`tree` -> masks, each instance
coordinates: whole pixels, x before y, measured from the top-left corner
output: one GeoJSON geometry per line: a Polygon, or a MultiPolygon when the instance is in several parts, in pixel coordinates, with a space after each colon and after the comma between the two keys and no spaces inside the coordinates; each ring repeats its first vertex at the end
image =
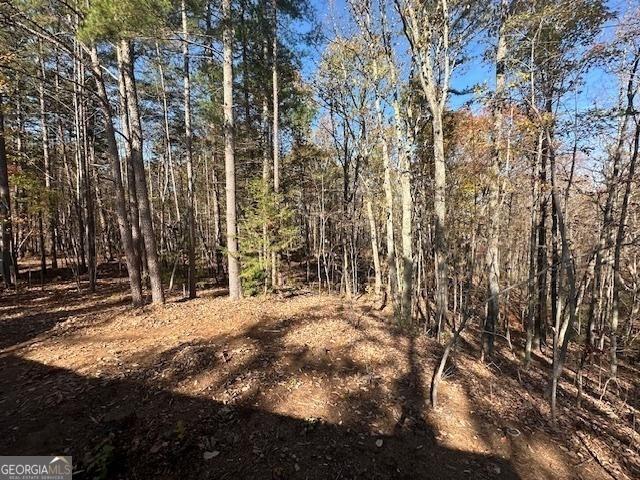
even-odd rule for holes
{"type": "Polygon", "coordinates": [[[102,74],[102,67],[99,60],[96,47],[92,46],[90,51],[92,68],[102,111],[106,135],[108,155],[110,162],[116,197],[115,201],[118,227],[122,244],[124,250],[129,278],[133,305],[137,307],[143,305],[142,285],[140,271],[140,259],[135,249],[132,234],[131,226],[128,219],[126,202],[122,177],[120,158],[112,119],[113,117],[102,74]]]}
{"type": "MultiPolygon", "coordinates": [[[[537,245],[536,274],[538,286],[537,324],[536,333],[540,341],[544,343],[547,320],[547,271],[550,271],[551,320],[553,345],[552,350],[553,359],[550,380],[552,419],[556,418],[557,387],[565,362],[569,342],[575,331],[577,291],[576,268],[574,254],[570,241],[565,211],[566,207],[560,200],[556,148],[556,129],[557,121],[555,108],[566,91],[568,84],[579,84],[587,63],[591,61],[591,55],[585,55],[582,49],[588,47],[598,33],[602,24],[609,15],[606,6],[600,0],[583,0],[577,8],[575,2],[542,2],[519,14],[527,29],[526,34],[529,41],[529,48],[519,52],[528,59],[530,65],[527,101],[527,106],[538,141],[538,157],[540,161],[540,182],[539,219],[537,227],[537,245]],[[551,199],[551,265],[547,265],[547,203],[551,199]],[[549,198],[544,192],[549,178],[551,182],[549,198]],[[566,80],[574,75],[574,71],[578,72],[571,82],[566,80]]],[[[566,197],[571,185],[568,181],[566,197]]]]}
{"type": "MultiPolygon", "coordinates": [[[[277,196],[280,191],[280,168],[279,123],[279,97],[278,74],[278,13],[277,0],[272,0],[272,20],[273,24],[272,37],[272,73],[273,123],[272,132],[273,154],[273,186],[274,192],[277,196]]],[[[277,287],[280,285],[278,269],[279,258],[276,252],[272,252],[272,286],[277,287]]]]}
{"type": "Polygon", "coordinates": [[[143,157],[143,138],[135,76],[133,49],[133,39],[139,32],[150,31],[158,27],[157,12],[167,11],[168,3],[164,0],[156,0],[150,3],[131,0],[124,2],[114,2],[110,0],[98,0],[90,4],[80,35],[85,39],[98,40],[107,38],[117,41],[117,52],[121,67],[120,76],[121,90],[126,96],[126,110],[128,122],[129,143],[131,151],[128,159],[133,173],[133,180],[139,216],[140,230],[144,245],[144,255],[151,285],[152,301],[157,304],[165,303],[152,218],[143,157]]]}
{"type": "Polygon", "coordinates": [[[499,293],[500,270],[499,266],[500,204],[500,175],[504,160],[505,152],[503,112],[505,108],[506,96],[506,81],[505,76],[507,48],[506,29],[510,5],[507,0],[501,0],[498,7],[497,43],[495,56],[496,84],[492,108],[494,120],[493,131],[493,155],[489,170],[490,178],[488,196],[488,208],[490,215],[488,229],[488,242],[485,260],[487,279],[487,314],[484,329],[484,335],[483,352],[490,356],[493,354],[496,327],[500,311],[499,293]]]}
{"type": "Polygon", "coordinates": [[[460,61],[461,51],[467,44],[471,36],[475,34],[481,17],[482,7],[480,2],[453,1],[441,0],[434,2],[421,2],[413,0],[396,0],[396,6],[402,21],[404,33],[409,43],[419,82],[431,116],[433,143],[434,181],[435,265],[436,291],[436,319],[438,338],[442,337],[446,317],[448,310],[448,287],[449,279],[447,258],[448,254],[446,224],[446,170],[444,118],[452,73],[460,61]]]}
{"type": "Polygon", "coordinates": [[[640,135],[640,122],[638,118],[638,113],[634,105],[634,101],[637,89],[637,79],[640,60],[640,47],[637,46],[632,58],[626,94],[627,102],[625,117],[634,117],[635,123],[627,176],[623,183],[624,190],[615,240],[613,268],[614,276],[611,313],[611,339],[610,370],[611,376],[615,378],[617,374],[618,358],[618,336],[620,301],[621,292],[623,288],[623,284],[621,268],[621,258],[623,245],[625,241],[627,219],[630,199],[632,182],[635,177],[636,165],[639,153],[640,135]]]}
{"type": "Polygon", "coordinates": [[[299,233],[293,221],[293,211],[286,205],[283,194],[273,192],[269,184],[260,178],[251,182],[248,188],[248,192],[251,203],[246,207],[241,224],[240,247],[242,263],[241,275],[243,291],[249,295],[254,295],[259,292],[266,292],[269,284],[268,276],[270,272],[268,266],[270,260],[263,252],[269,252],[278,256],[283,252],[293,247],[298,237],[299,233]]]}
{"type": "Polygon", "coordinates": [[[151,214],[143,156],[143,140],[134,70],[133,61],[133,50],[131,42],[126,39],[122,39],[117,47],[122,60],[123,71],[122,76],[127,97],[127,103],[130,126],[131,158],[130,158],[134,175],[140,222],[150,281],[153,303],[160,304],[164,303],[164,294],[161,279],[159,260],[158,262],[155,236],[151,214]]]}
{"type": "Polygon", "coordinates": [[[4,126],[4,117],[3,94],[0,90],[0,225],[1,233],[0,238],[2,242],[1,248],[2,270],[2,276],[5,286],[9,287],[15,283],[15,266],[13,263],[13,254],[11,220],[11,208],[6,146],[4,126]]]}
{"type": "Polygon", "coordinates": [[[241,287],[236,212],[236,192],[234,146],[233,82],[233,18],[230,0],[223,0],[222,6],[223,20],[223,79],[224,101],[224,143],[226,199],[227,245],[229,288],[229,294],[232,299],[239,299],[242,295],[241,287]]]}
{"type": "Polygon", "coordinates": [[[52,180],[53,174],[51,166],[51,161],[49,153],[49,135],[47,125],[45,98],[45,88],[46,74],[45,63],[42,40],[39,40],[39,58],[41,79],[39,91],[40,115],[40,127],[42,131],[42,140],[43,156],[45,183],[45,187],[49,196],[50,205],[48,213],[49,221],[49,234],[51,250],[51,269],[58,269],[57,260],[57,240],[56,236],[57,220],[57,210],[54,201],[52,189],[52,180]]]}
{"type": "Polygon", "coordinates": [[[192,147],[191,106],[191,90],[189,68],[190,59],[189,54],[189,37],[187,15],[186,0],[181,0],[182,34],[183,38],[182,47],[183,51],[184,109],[185,143],[187,167],[188,198],[187,202],[188,238],[188,260],[189,264],[188,270],[189,298],[196,298],[196,285],[195,230],[195,219],[194,215],[195,195],[194,174],[192,154],[192,147]]]}

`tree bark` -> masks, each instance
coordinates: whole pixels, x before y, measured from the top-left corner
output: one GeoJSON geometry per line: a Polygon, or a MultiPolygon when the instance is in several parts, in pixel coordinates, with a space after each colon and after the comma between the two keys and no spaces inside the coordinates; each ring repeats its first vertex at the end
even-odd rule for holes
{"type": "MultiPolygon", "coordinates": [[[[622,248],[624,243],[628,210],[631,193],[632,185],[634,178],[639,151],[640,135],[640,122],[636,120],[636,124],[633,139],[633,144],[623,196],[619,221],[615,241],[613,268],[614,277],[613,282],[611,317],[610,371],[611,377],[616,377],[618,362],[617,357],[620,292],[623,287],[623,281],[621,271],[621,258],[622,248]]],[[[636,115],[634,107],[634,102],[635,90],[632,83],[635,78],[640,60],[640,51],[638,49],[630,76],[630,85],[627,92],[628,100],[627,110],[626,115],[636,115]]]]}
{"type": "Polygon", "coordinates": [[[122,179],[121,165],[112,117],[113,116],[102,74],[102,67],[99,61],[96,48],[91,47],[91,59],[93,75],[95,80],[101,108],[103,114],[106,136],[108,157],[110,161],[115,193],[116,216],[121,240],[125,254],[130,284],[133,306],[143,306],[142,289],[139,262],[135,251],[129,222],[127,214],[126,201],[122,179]]]}
{"type": "Polygon", "coordinates": [[[404,33],[409,43],[416,68],[417,76],[431,116],[433,139],[434,183],[434,265],[437,338],[441,343],[448,310],[448,252],[446,226],[446,162],[444,144],[443,120],[451,76],[451,70],[456,64],[450,49],[452,21],[448,2],[444,0],[424,4],[416,1],[402,2],[396,0],[396,6],[403,24],[404,33]],[[423,22],[432,22],[434,15],[438,18],[438,25],[431,25],[429,29],[424,29],[423,22]]]}
{"type": "Polygon", "coordinates": [[[172,154],[172,148],[169,123],[169,117],[164,70],[160,56],[159,44],[156,41],[156,52],[159,58],[158,65],[158,70],[160,82],[160,89],[163,111],[164,128],[166,153],[168,165],[169,173],[171,180],[176,217],[177,222],[181,223],[181,216],[178,198],[172,154]]]}
{"type": "Polygon", "coordinates": [[[552,206],[556,214],[558,231],[560,235],[561,253],[558,265],[558,303],[566,306],[555,318],[553,333],[553,354],[551,384],[551,411],[552,419],[555,423],[557,412],[557,387],[563,370],[569,343],[575,329],[576,305],[576,289],[574,260],[569,246],[566,226],[558,192],[555,171],[555,155],[550,128],[547,126],[546,135],[547,147],[549,151],[548,155],[550,161],[552,206]],[[563,281],[566,273],[566,285],[562,285],[563,281]]]}
{"type": "MultiPolygon", "coordinates": [[[[272,60],[273,116],[272,139],[273,147],[273,169],[274,191],[277,195],[280,190],[280,168],[279,145],[279,88],[278,84],[277,53],[277,0],[272,0],[272,20],[273,24],[272,37],[272,60]]],[[[280,284],[279,259],[279,254],[276,252],[272,252],[271,272],[272,274],[272,286],[277,288],[280,284]]]]}
{"type": "Polygon", "coordinates": [[[493,149],[491,162],[488,171],[489,178],[488,199],[489,222],[488,229],[488,243],[485,258],[485,265],[487,277],[487,314],[484,329],[483,352],[489,356],[493,354],[496,327],[499,315],[499,288],[500,272],[499,268],[500,198],[500,172],[503,161],[503,111],[506,91],[505,74],[505,63],[507,50],[505,34],[505,27],[508,5],[507,0],[502,0],[500,6],[500,19],[495,60],[496,66],[496,87],[493,104],[493,149]]]}
{"type": "Polygon", "coordinates": [[[412,225],[413,203],[411,192],[411,177],[410,164],[408,152],[405,151],[400,154],[400,173],[402,216],[402,284],[401,307],[401,322],[405,327],[411,323],[412,313],[413,275],[413,248],[412,225]]]}
{"type": "Polygon", "coordinates": [[[13,244],[10,193],[9,184],[7,158],[4,128],[3,96],[0,91],[0,239],[1,241],[0,250],[2,265],[2,276],[5,286],[9,287],[15,283],[14,274],[15,266],[13,263],[13,244]]]}
{"type": "Polygon", "coordinates": [[[127,103],[130,125],[131,149],[131,162],[133,167],[140,218],[140,223],[146,256],[153,303],[158,304],[164,303],[164,294],[161,279],[160,266],[158,261],[155,235],[152,220],[143,157],[143,148],[142,131],[134,73],[132,45],[127,40],[122,40],[119,45],[122,57],[124,73],[123,77],[127,96],[127,103]]]}
{"type": "Polygon", "coordinates": [[[532,166],[532,199],[529,250],[528,289],[528,301],[527,322],[526,326],[527,334],[525,348],[525,365],[528,365],[531,359],[531,352],[534,346],[534,340],[536,327],[537,309],[539,306],[536,301],[537,271],[537,249],[538,231],[537,227],[538,221],[537,215],[539,210],[540,201],[539,169],[540,169],[542,150],[542,135],[539,134],[532,166]]]}
{"type": "Polygon", "coordinates": [[[537,269],[536,274],[538,301],[536,321],[534,335],[534,347],[539,348],[546,343],[547,309],[547,277],[548,263],[547,248],[546,225],[548,206],[548,195],[544,193],[547,181],[547,156],[544,152],[543,146],[539,174],[540,193],[539,212],[539,219],[537,227],[537,256],[536,265],[537,269]]]}
{"type": "Polygon", "coordinates": [[[434,150],[434,206],[435,228],[435,258],[436,280],[436,319],[438,340],[441,341],[448,308],[448,272],[446,234],[445,220],[446,216],[446,172],[444,146],[444,139],[441,109],[437,108],[432,111],[434,150]]]}
{"type": "Polygon", "coordinates": [[[371,239],[372,256],[373,260],[375,277],[374,290],[376,297],[380,297],[382,286],[382,277],[379,254],[377,229],[376,222],[373,210],[372,201],[369,196],[366,200],[366,204],[367,214],[369,219],[371,239]]]}
{"type": "Polygon", "coordinates": [[[40,73],[42,77],[39,86],[40,121],[42,133],[42,141],[44,168],[45,184],[45,190],[48,196],[47,201],[48,229],[51,248],[51,269],[58,269],[56,244],[57,242],[56,236],[57,222],[57,209],[54,203],[54,193],[52,190],[52,173],[48,131],[46,115],[45,92],[45,85],[46,73],[42,43],[40,40],[39,49],[40,73]]]}
{"type": "Polygon", "coordinates": [[[83,118],[83,100],[82,89],[84,73],[84,66],[80,60],[81,52],[81,48],[77,41],[74,45],[75,53],[73,65],[73,79],[74,132],[76,145],[74,150],[76,167],[75,184],[75,201],[76,219],[78,226],[77,234],[78,236],[78,273],[85,273],[87,266],[86,259],[85,210],[84,168],[83,166],[86,155],[86,136],[87,132],[86,125],[83,118]]]}
{"type": "Polygon", "coordinates": [[[125,69],[120,49],[117,49],[117,58],[119,73],[120,120],[120,127],[121,133],[124,139],[124,164],[128,197],[128,203],[129,219],[131,231],[131,236],[135,253],[135,257],[139,263],[137,268],[140,272],[143,283],[147,275],[147,270],[142,241],[142,236],[140,230],[140,220],[135,179],[131,157],[132,156],[130,119],[128,109],[128,98],[125,86],[124,75],[125,69]]]}
{"type": "Polygon", "coordinates": [[[189,67],[190,60],[189,56],[188,31],[186,5],[186,1],[182,0],[181,7],[182,12],[183,58],[184,72],[183,70],[184,92],[184,109],[185,143],[187,166],[188,197],[187,202],[188,238],[188,272],[189,298],[196,298],[196,276],[195,235],[194,200],[195,195],[194,188],[194,175],[192,155],[192,137],[190,100],[191,92],[189,67]]]}
{"type": "MultiPolygon", "coordinates": [[[[395,247],[394,222],[394,205],[392,179],[392,167],[389,152],[388,142],[385,136],[384,127],[383,114],[380,96],[376,91],[375,104],[377,119],[377,125],[380,131],[384,173],[383,186],[385,197],[385,221],[386,243],[386,257],[388,279],[387,282],[387,295],[392,303],[395,314],[398,302],[396,298],[398,281],[397,257],[395,247]]],[[[378,63],[375,59],[373,65],[373,70],[374,78],[377,80],[379,76],[378,71],[378,63]]]]}
{"type": "Polygon", "coordinates": [[[234,151],[234,124],[233,101],[233,28],[231,6],[231,0],[223,0],[222,5],[224,26],[223,35],[223,81],[224,115],[225,164],[227,241],[229,288],[230,299],[237,299],[241,298],[240,270],[237,231],[235,166],[234,151]]]}
{"type": "MultiPolygon", "coordinates": [[[[95,216],[94,198],[92,186],[92,178],[91,165],[95,163],[95,159],[94,142],[92,141],[89,147],[89,155],[85,155],[83,165],[84,172],[83,177],[86,215],[85,230],[85,235],[88,252],[88,269],[89,291],[96,292],[97,270],[96,237],[95,216]]],[[[82,114],[85,119],[87,114],[82,114]]]]}

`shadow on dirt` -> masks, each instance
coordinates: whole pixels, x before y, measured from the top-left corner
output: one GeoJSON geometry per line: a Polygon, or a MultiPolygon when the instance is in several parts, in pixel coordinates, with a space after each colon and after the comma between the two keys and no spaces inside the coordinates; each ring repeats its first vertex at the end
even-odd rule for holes
{"type": "MultiPolygon", "coordinates": [[[[52,291],[43,293],[34,291],[30,291],[26,297],[21,300],[22,304],[17,307],[2,308],[2,303],[0,303],[0,314],[5,318],[0,318],[0,327],[2,331],[0,338],[0,350],[7,351],[14,347],[35,339],[52,331],[56,326],[65,322],[72,317],[94,316],[98,314],[102,315],[111,310],[129,305],[128,298],[117,298],[97,301],[85,300],[85,305],[74,302],[74,295],[69,292],[52,291]],[[52,311],[51,304],[56,309],[52,311]]],[[[114,293],[119,291],[118,287],[109,288],[108,293],[114,293]]],[[[107,288],[103,288],[102,296],[107,288]]]]}
{"type": "MultiPolygon", "coordinates": [[[[515,479],[519,478],[509,463],[499,458],[448,449],[438,444],[431,427],[425,423],[399,424],[391,436],[378,435],[365,428],[327,423],[317,419],[302,419],[276,414],[246,405],[227,405],[213,399],[183,395],[142,382],[110,378],[83,377],[69,370],[55,368],[10,355],[0,358],[0,394],[3,399],[2,406],[0,449],[5,455],[67,454],[73,456],[76,467],[82,470],[73,478],[206,478],[227,479],[248,478],[271,479],[429,478],[448,479],[471,478],[491,478],[498,468],[502,478],[515,479]]],[[[376,399],[361,395],[354,401],[375,403],[376,399]]]]}

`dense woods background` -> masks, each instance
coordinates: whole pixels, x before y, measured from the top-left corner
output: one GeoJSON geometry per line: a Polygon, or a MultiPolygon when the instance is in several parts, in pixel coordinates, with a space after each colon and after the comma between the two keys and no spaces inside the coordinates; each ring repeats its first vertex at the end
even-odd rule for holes
{"type": "Polygon", "coordinates": [[[191,299],[209,284],[228,284],[231,299],[303,288],[355,298],[367,293],[405,329],[436,337],[446,348],[433,373],[430,401],[438,404],[438,384],[463,329],[473,325],[482,339],[482,359],[490,362],[496,343],[512,344],[512,329],[525,333],[514,345],[526,366],[537,350],[551,354],[548,399],[555,420],[557,386],[571,347],[577,350],[576,381],[582,392],[582,372],[595,363],[606,366],[606,378],[615,383],[620,362],[637,363],[640,353],[639,195],[637,165],[640,134],[638,95],[640,52],[640,11],[636,2],[516,0],[349,0],[328,5],[292,0],[17,0],[0,2],[0,220],[2,224],[2,275],[5,289],[51,281],[61,272],[70,272],[80,292],[101,290],[101,265],[116,261],[129,278],[132,305],[163,304],[167,291],[181,290],[191,299]]]}

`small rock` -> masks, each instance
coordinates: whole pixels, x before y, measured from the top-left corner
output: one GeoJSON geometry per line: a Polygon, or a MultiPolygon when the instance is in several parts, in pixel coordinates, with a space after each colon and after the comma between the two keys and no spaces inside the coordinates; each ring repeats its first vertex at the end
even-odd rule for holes
{"type": "Polygon", "coordinates": [[[220,452],[216,450],[211,452],[207,451],[204,452],[203,455],[204,460],[209,460],[218,456],[220,453],[220,452]]]}
{"type": "Polygon", "coordinates": [[[377,439],[375,443],[378,448],[382,447],[383,445],[383,440],[381,439],[377,439]]]}

